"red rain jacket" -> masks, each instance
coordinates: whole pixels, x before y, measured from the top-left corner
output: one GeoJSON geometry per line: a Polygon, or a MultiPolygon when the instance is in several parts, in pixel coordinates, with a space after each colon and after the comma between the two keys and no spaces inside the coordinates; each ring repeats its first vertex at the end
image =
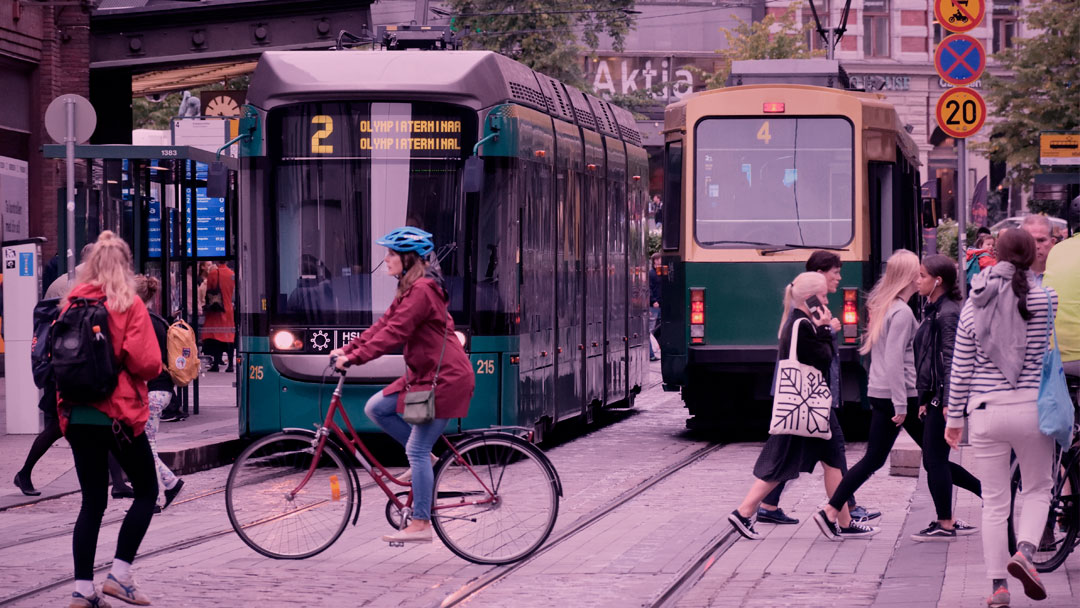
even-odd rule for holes
{"type": "Polygon", "coordinates": [[[383,390],[384,395],[398,394],[397,412],[404,412],[404,390],[407,380],[411,390],[429,390],[443,346],[445,333],[445,352],[439,372],[435,403],[437,418],[457,418],[466,416],[475,385],[475,380],[469,359],[455,333],[453,321],[448,312],[443,290],[431,278],[420,278],[401,296],[395,299],[380,320],[343,348],[345,355],[353,366],[369,362],[404,344],[404,356],[407,367],[407,375],[396,380],[383,390]]]}
{"type": "Polygon", "coordinates": [[[205,311],[205,319],[201,335],[202,339],[211,339],[226,343],[234,343],[236,335],[233,303],[235,286],[235,273],[223,264],[210,271],[207,277],[207,291],[212,289],[219,288],[222,296],[224,308],[224,312],[215,312],[205,311]]]}
{"type": "MultiPolygon", "coordinates": [[[[121,368],[116,389],[107,400],[93,405],[111,418],[118,420],[131,427],[136,436],[142,433],[149,416],[147,388],[147,381],[156,377],[162,372],[161,353],[148,311],[141,299],[134,295],[133,303],[125,312],[118,312],[112,309],[110,301],[105,301],[109,316],[109,336],[113,349],[121,368]]],[[[105,295],[100,286],[83,283],[75,286],[68,295],[68,299],[81,298],[101,298],[105,295]]],[[[58,405],[60,416],[61,429],[65,434],[68,421],[62,400],[58,405]]]]}

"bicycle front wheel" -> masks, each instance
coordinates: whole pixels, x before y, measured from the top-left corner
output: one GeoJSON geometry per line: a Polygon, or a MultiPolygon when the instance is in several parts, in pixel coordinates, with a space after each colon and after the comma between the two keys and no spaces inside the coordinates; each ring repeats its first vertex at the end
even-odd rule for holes
{"type": "Polygon", "coordinates": [[[352,512],[354,496],[352,475],[336,449],[326,444],[316,462],[313,444],[314,436],[278,433],[257,441],[242,452],[230,472],[226,487],[226,505],[230,522],[242,540],[259,553],[275,559],[300,559],[310,557],[324,551],[344,532],[352,512]]]}
{"type": "MultiPolygon", "coordinates": [[[[1080,534],[1080,465],[1073,461],[1065,471],[1058,471],[1051,495],[1049,512],[1043,532],[1033,557],[1032,561],[1039,572],[1050,572],[1058,568],[1067,558],[1077,543],[1077,539],[1080,534]]],[[[1019,521],[1022,502],[1017,500],[1017,494],[1023,494],[1023,485],[1018,468],[1014,473],[1012,486],[1013,492],[1013,510],[1009,519],[1010,528],[1019,521]]]]}
{"type": "Polygon", "coordinates": [[[530,444],[513,435],[483,435],[457,446],[459,457],[449,450],[437,465],[432,520],[435,531],[451,551],[469,561],[481,564],[506,564],[522,559],[536,550],[550,535],[558,514],[559,494],[554,472],[545,457],[530,444]]]}

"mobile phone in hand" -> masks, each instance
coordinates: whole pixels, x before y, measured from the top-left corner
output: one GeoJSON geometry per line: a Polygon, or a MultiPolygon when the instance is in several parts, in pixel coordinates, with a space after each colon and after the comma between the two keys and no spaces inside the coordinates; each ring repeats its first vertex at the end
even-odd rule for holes
{"type": "Polygon", "coordinates": [[[821,321],[823,317],[822,310],[824,306],[820,299],[815,294],[806,299],[807,306],[811,313],[811,314],[816,321],[821,321]]]}

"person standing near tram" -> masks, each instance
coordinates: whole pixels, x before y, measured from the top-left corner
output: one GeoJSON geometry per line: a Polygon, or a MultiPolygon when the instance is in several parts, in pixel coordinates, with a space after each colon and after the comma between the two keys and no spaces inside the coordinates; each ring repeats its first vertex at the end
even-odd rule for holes
{"type": "Polygon", "coordinates": [[[365,414],[377,425],[405,448],[410,465],[412,489],[414,499],[411,521],[405,529],[382,537],[387,542],[432,542],[432,532],[430,520],[434,482],[431,450],[451,419],[466,416],[475,385],[475,380],[469,359],[455,333],[454,324],[448,309],[449,296],[443,284],[437,261],[427,256],[435,249],[430,233],[411,226],[395,229],[376,242],[389,249],[384,259],[387,274],[399,280],[394,300],[380,319],[347,345],[330,353],[331,361],[340,371],[351,365],[362,365],[403,346],[406,374],[370,398],[365,406],[365,414]],[[402,417],[406,393],[415,390],[434,390],[434,417],[425,423],[409,424],[402,417]]]}
{"type": "Polygon", "coordinates": [[[235,273],[224,262],[210,269],[207,276],[205,302],[203,308],[205,323],[202,332],[204,352],[213,359],[208,371],[215,372],[220,370],[220,364],[223,354],[228,353],[227,373],[233,373],[235,354],[233,349],[235,341],[234,295],[235,287],[235,273]]]}

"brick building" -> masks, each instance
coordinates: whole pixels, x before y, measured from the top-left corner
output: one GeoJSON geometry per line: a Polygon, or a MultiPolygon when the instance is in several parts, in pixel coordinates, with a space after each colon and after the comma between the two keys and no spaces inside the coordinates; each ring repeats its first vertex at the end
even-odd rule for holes
{"type": "Polygon", "coordinates": [[[4,188],[5,197],[4,214],[4,239],[43,236],[49,240],[44,247],[46,259],[56,252],[58,189],[63,186],[64,174],[61,162],[43,159],[39,147],[51,142],[44,130],[43,119],[48,104],[59,94],[72,93],[89,96],[89,16],[92,2],[84,0],[80,3],[28,3],[12,0],[0,3],[0,90],[4,91],[5,111],[0,113],[0,152],[6,171],[0,174],[0,187],[4,188]],[[4,186],[3,182],[14,178],[13,173],[24,175],[25,186],[4,186]]]}

